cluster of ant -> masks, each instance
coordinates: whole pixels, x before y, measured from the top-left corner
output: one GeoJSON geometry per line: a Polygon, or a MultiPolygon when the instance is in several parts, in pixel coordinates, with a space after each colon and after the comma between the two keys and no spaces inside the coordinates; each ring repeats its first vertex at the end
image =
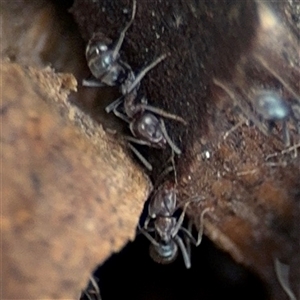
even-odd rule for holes
{"type": "MultiPolygon", "coordinates": [[[[131,19],[121,32],[119,38],[115,43],[99,32],[93,34],[86,48],[86,57],[89,68],[94,78],[90,80],[83,80],[83,85],[89,87],[116,86],[120,89],[121,97],[114,101],[105,108],[107,113],[113,112],[119,118],[128,124],[132,136],[124,137],[128,142],[128,146],[148,170],[152,171],[152,166],[131,143],[164,150],[168,144],[174,154],[180,155],[181,151],[171,139],[168,134],[163,118],[168,118],[186,125],[185,119],[148,104],[146,97],[139,97],[139,88],[142,80],[148,72],[167,58],[168,54],[162,54],[154,60],[137,74],[132,70],[131,66],[120,57],[120,51],[127,31],[133,23],[136,11],[136,0],[133,0],[131,19]]],[[[186,269],[191,268],[191,244],[197,246],[201,243],[203,231],[203,219],[209,208],[204,209],[201,214],[198,234],[196,238],[192,235],[192,222],[190,221],[186,229],[183,225],[186,211],[191,202],[199,201],[197,199],[187,200],[179,216],[177,213],[179,209],[177,205],[177,177],[173,159],[173,163],[169,170],[174,173],[174,180],[166,180],[155,188],[153,193],[149,200],[147,216],[143,225],[138,225],[139,232],[143,234],[150,242],[150,256],[155,262],[166,264],[174,262],[180,250],[186,269]]],[[[254,102],[254,107],[263,120],[267,122],[269,132],[271,132],[273,124],[278,121],[282,121],[283,127],[284,141],[287,146],[291,142],[287,125],[288,118],[293,118],[300,134],[300,111],[296,110],[287,104],[278,93],[271,91],[264,91],[258,94],[254,102]]],[[[92,276],[88,286],[83,292],[81,297],[91,300],[101,300],[100,290],[95,280],[92,276]]],[[[217,81],[214,83],[224,88],[223,84],[217,81]]]]}
{"type": "Polygon", "coordinates": [[[104,85],[109,86],[118,86],[122,96],[107,106],[105,109],[107,113],[113,112],[117,116],[129,124],[129,128],[133,136],[125,136],[129,147],[145,166],[148,170],[152,171],[152,166],[131,143],[148,146],[153,148],[164,149],[168,144],[175,153],[179,155],[181,151],[174,143],[168,135],[165,124],[162,118],[156,117],[159,116],[171,119],[186,124],[184,119],[176,115],[172,114],[148,104],[146,97],[138,98],[138,92],[141,81],[147,73],[166,58],[166,54],[161,55],[137,74],[134,73],[130,65],[122,60],[119,53],[127,31],[131,25],[134,19],[136,11],[136,0],[133,3],[131,19],[122,31],[116,44],[100,33],[95,33],[89,41],[86,50],[86,57],[90,71],[96,80],[84,80],[82,85],[87,86],[100,87],[104,85]]]}
{"type": "MultiPolygon", "coordinates": [[[[118,86],[122,96],[107,106],[105,109],[107,113],[113,112],[118,117],[128,123],[132,136],[125,136],[130,148],[140,160],[148,170],[152,171],[152,166],[131,143],[148,146],[153,148],[164,149],[169,145],[173,153],[181,154],[181,151],[170,138],[168,134],[162,117],[177,121],[186,124],[185,120],[178,116],[152,106],[147,103],[146,97],[138,98],[138,92],[141,81],[147,73],[166,58],[166,53],[160,56],[147,66],[140,73],[135,74],[130,65],[122,60],[119,53],[127,31],[131,25],[134,19],[136,11],[136,0],[133,0],[133,5],[131,19],[121,32],[118,41],[114,43],[100,33],[95,33],[90,40],[86,48],[86,57],[89,68],[94,78],[93,80],[84,80],[82,85],[90,87],[118,86]]],[[[156,261],[162,263],[168,263],[173,261],[176,257],[180,248],[186,268],[191,268],[190,249],[191,242],[197,246],[201,243],[203,227],[201,226],[196,240],[191,234],[192,226],[191,222],[188,230],[182,226],[187,207],[192,201],[187,202],[178,220],[174,215],[177,210],[177,196],[176,183],[168,180],[158,187],[150,200],[148,208],[148,216],[143,226],[138,226],[140,232],[144,234],[151,242],[150,251],[151,257],[156,261]],[[179,232],[184,236],[184,242],[179,232]]],[[[204,210],[201,216],[201,224],[204,214],[208,210],[204,210]]],[[[176,174],[174,163],[172,169],[176,174]]]]}
{"type": "MultiPolygon", "coordinates": [[[[161,55],[137,74],[132,70],[131,66],[120,57],[120,51],[127,31],[133,23],[136,11],[136,0],[133,0],[131,19],[121,32],[119,38],[115,43],[100,33],[94,33],[86,48],[86,57],[89,68],[94,78],[93,80],[84,80],[82,85],[90,87],[115,86],[119,87],[122,96],[108,105],[105,109],[107,113],[112,112],[128,124],[132,136],[124,137],[128,142],[128,146],[148,170],[152,171],[152,166],[131,143],[164,150],[168,144],[174,154],[181,154],[181,150],[175,144],[168,135],[163,117],[186,124],[185,120],[179,116],[172,114],[148,104],[146,97],[139,97],[139,88],[142,80],[149,71],[167,58],[167,54],[161,55]]],[[[187,207],[191,201],[187,202],[179,218],[174,217],[176,210],[177,198],[176,181],[167,180],[156,189],[150,200],[148,208],[148,216],[143,226],[138,229],[151,241],[150,255],[155,261],[167,263],[173,261],[180,248],[186,267],[190,269],[190,241],[197,246],[201,242],[202,230],[202,221],[204,214],[207,210],[203,211],[200,222],[200,228],[197,240],[191,235],[191,226],[186,230],[182,225],[187,207]],[[184,236],[185,241],[180,237],[179,232],[184,236]]],[[[271,132],[273,124],[278,121],[282,122],[284,141],[286,145],[291,144],[287,122],[291,117],[295,122],[298,132],[300,131],[298,111],[293,108],[277,93],[273,91],[262,91],[256,95],[253,104],[255,109],[262,119],[267,122],[269,132],[271,132]]],[[[221,83],[215,82],[219,86],[224,87],[221,83]]]]}

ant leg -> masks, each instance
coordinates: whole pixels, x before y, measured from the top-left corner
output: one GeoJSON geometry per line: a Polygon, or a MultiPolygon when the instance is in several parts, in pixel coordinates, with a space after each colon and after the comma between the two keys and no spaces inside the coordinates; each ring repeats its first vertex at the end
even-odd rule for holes
{"type": "Polygon", "coordinates": [[[160,245],[147,231],[138,224],[138,228],[141,233],[151,242],[154,246],[159,247],[160,245]]]}
{"type": "Polygon", "coordinates": [[[156,59],[150,64],[146,67],[138,74],[133,82],[129,87],[127,93],[130,93],[140,82],[147,73],[158,64],[168,56],[165,54],[163,54],[156,59]]]}
{"type": "Polygon", "coordinates": [[[103,83],[96,79],[92,79],[94,78],[90,79],[83,79],[82,82],[82,86],[89,87],[104,87],[108,85],[103,84],[103,83]]]}
{"type": "Polygon", "coordinates": [[[136,144],[143,145],[143,146],[147,146],[151,147],[152,146],[151,143],[150,143],[146,141],[135,138],[131,136],[125,136],[125,139],[136,144]]]}
{"type": "Polygon", "coordinates": [[[127,123],[131,123],[130,122],[129,118],[125,114],[118,111],[117,109],[119,106],[123,101],[123,97],[121,97],[111,103],[105,109],[106,112],[109,113],[112,111],[114,112],[115,116],[116,116],[121,119],[127,123]]]}
{"type": "Polygon", "coordinates": [[[167,175],[173,171],[174,170],[173,166],[170,166],[165,169],[164,170],[158,177],[155,183],[154,187],[158,187],[162,181],[165,177],[167,175]]]}
{"type": "Polygon", "coordinates": [[[174,173],[174,176],[175,184],[179,183],[177,181],[177,172],[175,166],[174,156],[174,152],[172,149],[172,153],[170,157],[164,165],[164,166],[168,164],[171,160],[172,165],[165,168],[162,173],[161,172],[157,179],[154,186],[155,187],[157,188],[165,177],[167,175],[172,172],[174,173]]]}
{"type": "Polygon", "coordinates": [[[89,293],[87,291],[83,291],[83,293],[87,298],[89,300],[93,300],[89,293]]]}
{"type": "Polygon", "coordinates": [[[180,229],[184,220],[185,215],[186,211],[186,210],[188,206],[192,201],[193,200],[186,202],[184,206],[183,210],[177,222],[175,227],[174,228],[174,229],[171,234],[172,237],[175,237],[180,229]]]}
{"type": "Polygon", "coordinates": [[[189,240],[193,242],[192,243],[196,245],[197,241],[192,235],[191,231],[191,227],[193,226],[190,226],[194,223],[191,221],[190,220],[188,227],[188,229],[187,229],[183,227],[180,228],[180,232],[181,230],[189,240]]]}
{"type": "Polygon", "coordinates": [[[94,277],[91,274],[90,279],[87,287],[83,292],[83,293],[87,298],[89,300],[102,300],[99,287],[94,277]]]}
{"type": "Polygon", "coordinates": [[[189,223],[189,227],[188,229],[181,227],[180,229],[186,236],[186,237],[190,239],[190,240],[196,247],[200,245],[201,243],[203,234],[204,226],[203,222],[204,216],[207,212],[211,210],[211,208],[208,208],[204,209],[200,216],[200,226],[197,237],[197,240],[193,237],[191,232],[192,222],[189,223]]]}
{"type": "Polygon", "coordinates": [[[132,23],[135,17],[136,9],[136,0],[133,0],[132,14],[131,17],[130,21],[128,23],[122,31],[120,35],[119,39],[113,51],[113,60],[116,60],[117,57],[121,47],[124,40],[126,31],[128,30],[132,23]]]}
{"type": "Polygon", "coordinates": [[[94,300],[92,298],[87,291],[84,290],[83,293],[87,298],[89,300],[94,300]]]}
{"type": "Polygon", "coordinates": [[[100,290],[98,284],[97,285],[96,281],[93,276],[90,276],[90,280],[91,282],[93,287],[94,287],[96,299],[99,300],[101,300],[102,299],[100,294],[100,290]]]}
{"type": "Polygon", "coordinates": [[[157,231],[155,229],[155,227],[148,227],[151,220],[153,220],[149,215],[148,216],[145,221],[143,226],[144,230],[146,230],[149,234],[149,232],[153,232],[157,231]]]}
{"type": "Polygon", "coordinates": [[[291,114],[291,118],[293,122],[298,134],[300,134],[300,106],[296,105],[292,105],[291,114]]]}
{"type": "Polygon", "coordinates": [[[283,140],[286,147],[289,147],[290,145],[290,138],[289,129],[287,125],[287,121],[285,119],[282,123],[283,136],[283,140]]]}
{"type": "Polygon", "coordinates": [[[184,231],[183,232],[187,231],[185,232],[188,233],[184,236],[184,240],[186,245],[187,251],[190,257],[191,257],[191,236],[193,239],[192,234],[192,228],[193,224],[192,220],[189,220],[188,224],[188,228],[187,229],[183,228],[180,228],[184,231]]]}
{"type": "Polygon", "coordinates": [[[170,138],[167,132],[164,121],[161,118],[161,125],[162,133],[163,133],[165,138],[172,150],[173,151],[178,155],[182,154],[181,153],[181,150],[176,146],[170,138]]]}
{"type": "Polygon", "coordinates": [[[141,108],[141,109],[150,111],[156,114],[166,118],[180,122],[184,124],[185,125],[187,125],[187,122],[181,117],[174,114],[169,113],[161,109],[154,107],[150,105],[144,104],[140,104],[137,106],[141,108]]]}
{"type": "Polygon", "coordinates": [[[204,215],[209,211],[211,211],[211,208],[205,208],[201,214],[200,219],[200,225],[198,233],[197,240],[195,244],[196,247],[200,245],[201,243],[204,229],[204,225],[203,221],[204,219],[204,215]]]}
{"type": "Polygon", "coordinates": [[[129,143],[128,144],[128,145],[131,150],[138,158],[149,171],[152,171],[152,166],[144,157],[136,148],[129,143]]]}
{"type": "Polygon", "coordinates": [[[123,102],[123,97],[121,97],[117,99],[111,103],[107,106],[105,108],[106,113],[110,113],[112,111],[117,107],[123,102]]]}
{"type": "Polygon", "coordinates": [[[145,230],[148,230],[148,226],[150,221],[151,221],[151,217],[148,215],[144,223],[144,226],[143,226],[145,230]]]}
{"type": "Polygon", "coordinates": [[[296,296],[291,288],[289,277],[290,266],[281,262],[280,261],[278,258],[275,258],[274,261],[274,266],[276,275],[279,282],[282,288],[288,296],[290,300],[295,300],[297,299],[296,296]]]}
{"type": "Polygon", "coordinates": [[[171,156],[166,162],[163,166],[164,169],[163,170],[159,175],[156,180],[154,185],[153,189],[157,189],[160,184],[161,184],[163,180],[169,173],[173,172],[174,174],[175,180],[175,184],[177,184],[177,174],[175,166],[174,155],[174,151],[172,151],[172,155],[171,156]],[[172,164],[173,165],[166,167],[165,166],[170,163],[171,160],[172,164]]]}
{"type": "Polygon", "coordinates": [[[130,123],[130,122],[126,115],[121,113],[122,112],[117,111],[117,107],[116,109],[115,107],[113,111],[115,115],[116,116],[126,122],[126,123],[130,123]]]}
{"type": "Polygon", "coordinates": [[[189,269],[191,268],[191,258],[182,240],[179,236],[175,236],[174,239],[179,247],[181,251],[186,268],[189,269]]]}

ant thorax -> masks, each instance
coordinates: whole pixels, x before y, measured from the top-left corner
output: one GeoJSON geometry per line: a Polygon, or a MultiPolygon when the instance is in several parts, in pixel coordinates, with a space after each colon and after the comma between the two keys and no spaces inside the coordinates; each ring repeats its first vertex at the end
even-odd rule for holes
{"type": "Polygon", "coordinates": [[[157,234],[158,235],[160,240],[165,243],[169,243],[173,238],[173,234],[176,227],[176,223],[177,223],[176,219],[173,217],[157,217],[154,222],[154,226],[157,234]]]}
{"type": "Polygon", "coordinates": [[[165,216],[169,217],[172,216],[176,208],[176,206],[177,196],[176,198],[177,192],[173,183],[169,182],[165,182],[158,190],[155,194],[152,201],[150,203],[149,202],[148,213],[151,218],[155,218],[158,216],[165,216]]]}

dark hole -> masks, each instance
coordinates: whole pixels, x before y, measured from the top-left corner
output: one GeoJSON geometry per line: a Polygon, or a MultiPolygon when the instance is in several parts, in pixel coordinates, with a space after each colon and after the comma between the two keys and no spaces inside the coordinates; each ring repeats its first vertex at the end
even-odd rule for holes
{"type": "Polygon", "coordinates": [[[101,267],[97,269],[94,275],[99,281],[102,299],[104,300],[121,299],[141,300],[156,299],[168,299],[172,300],[181,299],[244,299],[267,299],[266,292],[262,282],[254,275],[242,266],[235,263],[230,256],[216,248],[208,239],[204,238],[201,245],[197,248],[193,248],[192,263],[192,268],[187,270],[180,255],[178,257],[176,261],[168,265],[161,265],[153,262],[149,256],[149,242],[144,236],[139,235],[133,243],[129,243],[120,253],[114,255],[104,263],[101,267]]]}
{"type": "Polygon", "coordinates": [[[73,5],[74,1],[75,0],[67,0],[63,1],[57,0],[52,0],[52,1],[57,7],[58,8],[62,10],[68,10],[73,5]]]}

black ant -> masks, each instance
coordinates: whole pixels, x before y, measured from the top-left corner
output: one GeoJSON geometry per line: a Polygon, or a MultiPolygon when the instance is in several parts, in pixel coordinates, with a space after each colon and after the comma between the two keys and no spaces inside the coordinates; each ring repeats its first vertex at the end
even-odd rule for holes
{"type": "Polygon", "coordinates": [[[86,59],[90,70],[92,74],[98,81],[87,80],[83,80],[83,86],[94,87],[102,87],[103,85],[112,86],[120,86],[126,79],[132,71],[131,67],[120,59],[119,53],[125,37],[126,32],[131,25],[134,19],[136,11],[136,0],[134,0],[133,5],[131,18],[129,22],[121,32],[118,41],[114,44],[111,39],[110,39],[105,36],[100,32],[94,33],[92,37],[89,41],[86,48],[86,59]]]}
{"type": "MultiPolygon", "coordinates": [[[[116,116],[129,123],[129,127],[133,137],[129,136],[125,138],[130,142],[155,148],[164,149],[167,143],[176,154],[181,154],[181,151],[172,141],[167,132],[163,119],[156,116],[156,115],[178,121],[186,124],[185,120],[178,116],[164,111],[147,104],[147,100],[144,96],[138,104],[137,102],[138,90],[141,81],[148,72],[168,56],[165,54],[161,55],[136,75],[132,70],[130,66],[122,61],[119,56],[119,52],[123,42],[126,32],[131,25],[134,19],[136,10],[136,0],[134,0],[131,19],[122,31],[116,45],[112,46],[112,42],[100,34],[94,34],[87,47],[86,52],[89,67],[92,73],[99,81],[96,85],[84,80],[83,85],[89,86],[116,85],[120,86],[122,96],[106,107],[106,113],[113,111],[116,116]],[[122,113],[117,109],[123,104],[122,113]]],[[[130,143],[129,146],[148,169],[152,171],[152,167],[147,161],[130,143]]]]}
{"type": "MultiPolygon", "coordinates": [[[[162,118],[158,118],[156,115],[175,120],[186,124],[186,122],[179,116],[171,114],[147,104],[147,101],[145,97],[142,98],[140,103],[136,103],[138,87],[141,80],[146,74],[150,70],[167,57],[165,55],[161,55],[145,68],[136,76],[132,73],[121,86],[123,96],[106,107],[106,110],[109,114],[112,110],[116,116],[129,123],[129,128],[134,137],[126,137],[127,140],[134,143],[160,149],[165,149],[167,144],[168,144],[175,153],[179,155],[181,154],[181,150],[175,145],[169,136],[166,129],[165,124],[162,118]],[[118,107],[123,103],[123,112],[119,112],[118,107]]],[[[146,164],[143,158],[136,153],[146,166],[147,168],[151,170],[151,166],[146,164]]]]}
{"type": "Polygon", "coordinates": [[[148,215],[142,227],[138,225],[139,231],[144,234],[147,239],[151,242],[150,249],[150,256],[156,262],[165,264],[173,262],[176,258],[178,254],[178,248],[181,251],[185,265],[188,270],[191,266],[191,262],[190,243],[192,242],[195,246],[199,246],[201,242],[203,233],[203,221],[204,215],[211,209],[209,208],[204,209],[200,217],[200,227],[198,233],[197,240],[193,237],[191,232],[192,228],[192,222],[190,221],[188,230],[182,226],[184,219],[186,210],[189,204],[198,200],[190,200],[185,203],[183,210],[178,219],[174,215],[177,210],[177,195],[176,184],[177,180],[174,182],[167,180],[157,189],[150,201],[148,207],[148,215]],[[184,236],[184,241],[179,235],[180,231],[184,236]],[[154,231],[154,236],[150,235],[154,231]]]}

